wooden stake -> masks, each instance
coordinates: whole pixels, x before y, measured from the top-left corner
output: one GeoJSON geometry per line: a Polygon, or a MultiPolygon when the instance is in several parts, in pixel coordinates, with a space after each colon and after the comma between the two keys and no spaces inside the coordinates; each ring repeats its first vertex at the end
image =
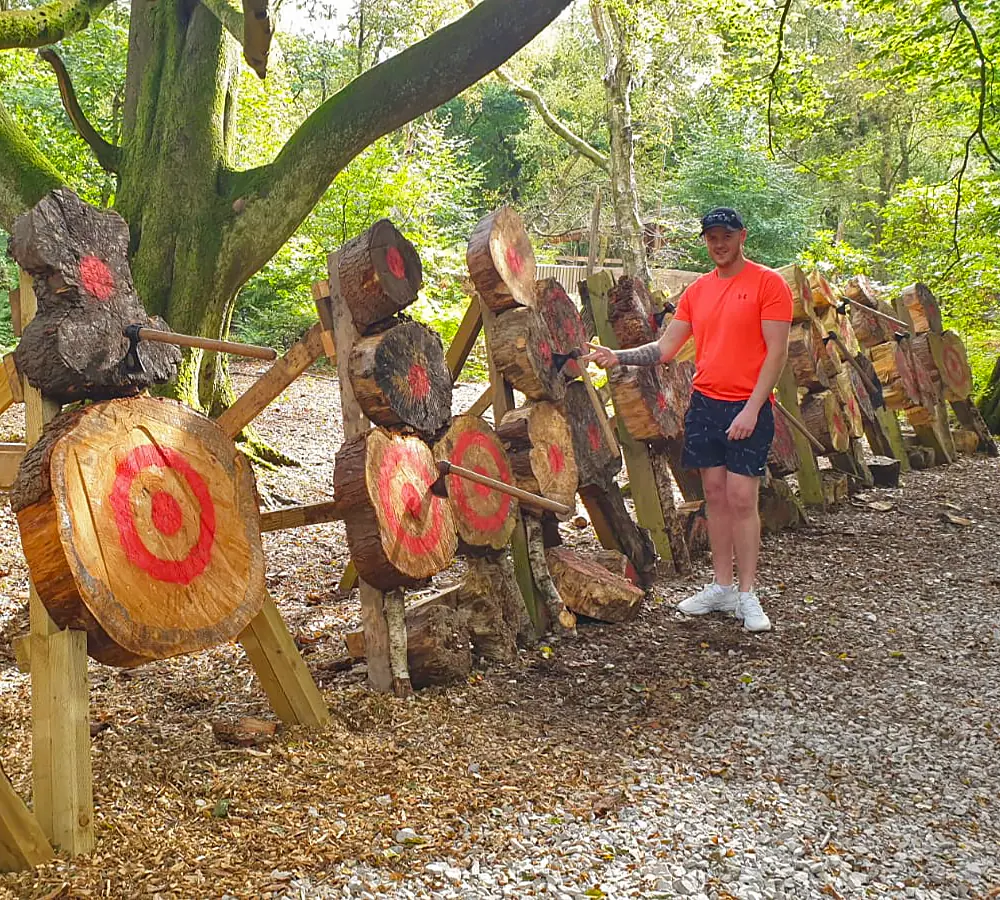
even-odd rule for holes
{"type": "Polygon", "coordinates": [[[2,770],[0,770],[0,872],[12,872],[37,866],[52,858],[53,852],[38,822],[13,789],[2,770]]]}
{"type": "Polygon", "coordinates": [[[453,382],[457,380],[481,332],[483,322],[478,300],[473,298],[446,353],[446,362],[451,373],[453,382]]]}
{"type": "Polygon", "coordinates": [[[493,404],[493,387],[487,387],[480,396],[467,411],[467,414],[481,417],[493,404]]]}
{"type": "Polygon", "coordinates": [[[291,507],[281,509],[262,512],[260,531],[265,533],[342,520],[343,512],[335,500],[291,507]]]}
{"type": "MultiPolygon", "coordinates": [[[[818,467],[810,441],[797,429],[793,429],[793,437],[800,460],[800,467],[797,473],[801,501],[808,505],[824,507],[823,489],[818,467]]],[[[791,367],[786,366],[778,382],[777,393],[779,399],[801,426],[801,413],[799,407],[796,381],[791,367]]]]}

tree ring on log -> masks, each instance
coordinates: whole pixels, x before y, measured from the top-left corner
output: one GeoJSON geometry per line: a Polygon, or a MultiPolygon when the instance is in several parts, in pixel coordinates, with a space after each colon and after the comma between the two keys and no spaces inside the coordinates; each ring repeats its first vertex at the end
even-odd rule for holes
{"type": "Polygon", "coordinates": [[[518,214],[510,207],[504,206],[480,220],[470,238],[467,250],[467,265],[476,291],[489,308],[497,313],[519,306],[534,307],[536,302],[536,263],[531,241],[518,214]]]}
{"type": "Polygon", "coordinates": [[[519,487],[575,508],[575,496],[578,486],[578,470],[573,450],[572,435],[566,419],[554,403],[540,402],[506,412],[496,432],[507,449],[512,471],[519,487]]]}
{"type": "Polygon", "coordinates": [[[384,591],[416,585],[445,568],[453,559],[457,546],[455,521],[448,500],[430,492],[439,475],[429,446],[417,437],[393,434],[383,429],[374,429],[344,444],[336,455],[334,476],[335,494],[338,504],[343,504],[348,544],[360,577],[373,586],[384,591]]]}
{"type": "Polygon", "coordinates": [[[524,307],[508,311],[486,323],[488,350],[501,376],[530,400],[560,400],[565,392],[565,379],[555,367],[553,340],[539,312],[534,309],[524,307]]]}
{"type": "Polygon", "coordinates": [[[143,342],[137,350],[141,365],[129,370],[124,363],[130,344],[124,333],[126,326],[135,325],[169,331],[163,320],[148,315],[135,292],[128,260],[129,228],[117,213],[92,207],[65,187],[47,193],[34,207],[14,220],[10,251],[21,267],[34,276],[33,285],[38,303],[38,314],[25,328],[15,354],[18,370],[46,396],[63,404],[83,399],[106,399],[134,394],[150,385],[169,382],[174,378],[182,353],[177,346],[143,342]]]}
{"type": "Polygon", "coordinates": [[[341,293],[358,331],[363,334],[372,325],[390,317],[415,301],[422,284],[422,264],[415,249],[387,218],[373,224],[367,231],[347,242],[340,250],[338,266],[341,293]]]}
{"type": "MultiPolygon", "coordinates": [[[[460,540],[470,548],[491,548],[499,551],[508,544],[515,525],[518,510],[517,501],[509,495],[469,481],[456,475],[447,475],[446,480],[447,492],[460,540]]],[[[506,452],[494,430],[480,418],[469,414],[454,417],[449,428],[433,448],[435,460],[445,460],[507,484],[514,485],[514,479],[506,452]]]]}
{"type": "Polygon", "coordinates": [[[107,665],[129,666],[199,650],[234,639],[261,609],[266,593],[257,496],[250,465],[215,423],[175,400],[136,398],[93,405],[58,416],[24,457],[11,495],[29,568],[39,596],[57,625],[88,631],[88,654],[107,665]]]}
{"type": "Polygon", "coordinates": [[[432,330],[416,322],[404,322],[389,329],[357,341],[351,351],[348,369],[357,400],[366,416],[376,424],[390,426],[405,424],[426,435],[434,435],[446,425],[451,415],[452,383],[440,337],[432,330]]]}
{"type": "Polygon", "coordinates": [[[951,401],[967,400],[972,391],[973,381],[965,347],[960,337],[954,332],[949,330],[940,335],[940,340],[931,343],[932,351],[938,347],[935,357],[945,388],[947,399],[951,401]]]}
{"type": "MultiPolygon", "coordinates": [[[[576,350],[585,352],[588,335],[580,311],[557,280],[551,278],[538,281],[536,292],[538,309],[550,335],[553,352],[566,355],[576,350]]],[[[582,374],[581,365],[574,359],[568,359],[562,367],[563,374],[568,378],[580,378],[582,374]]]]}

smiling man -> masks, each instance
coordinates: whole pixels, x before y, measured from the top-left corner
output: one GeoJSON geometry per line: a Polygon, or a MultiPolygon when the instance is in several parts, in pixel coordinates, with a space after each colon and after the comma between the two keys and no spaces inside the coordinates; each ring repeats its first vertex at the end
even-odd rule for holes
{"type": "Polygon", "coordinates": [[[743,256],[747,232],[737,211],[721,206],[704,215],[701,234],[716,268],[690,285],[681,297],[674,317],[659,340],[634,349],[616,351],[592,345],[585,359],[606,368],[619,364],[654,365],[670,361],[689,337],[694,336],[696,357],[694,389],[685,421],[683,465],[700,470],[703,483],[715,581],[679,604],[678,609],[689,616],[721,611],[734,614],[748,631],[767,631],[772,626],[754,590],[760,542],[758,491],[774,432],[772,393],[785,364],[793,303],[790,289],[779,274],[743,256]],[[734,561],[739,583],[734,585],[734,561]]]}

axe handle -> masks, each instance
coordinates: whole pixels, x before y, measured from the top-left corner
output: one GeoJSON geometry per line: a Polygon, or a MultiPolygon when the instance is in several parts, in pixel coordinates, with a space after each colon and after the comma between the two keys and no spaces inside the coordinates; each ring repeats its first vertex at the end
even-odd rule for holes
{"type": "Polygon", "coordinates": [[[857,360],[850,352],[838,334],[833,331],[829,331],[828,336],[838,348],[848,363],[857,373],[869,395],[873,397],[878,394],[878,390],[869,377],[869,375],[857,360]]]}
{"type": "Polygon", "coordinates": [[[491,488],[497,491],[514,497],[527,504],[564,515],[570,515],[573,511],[572,507],[497,480],[461,466],[455,465],[446,460],[442,460],[437,463],[438,469],[442,476],[453,475],[491,488]]]}
{"type": "Polygon", "coordinates": [[[587,370],[586,364],[579,363],[583,381],[585,385],[598,420],[601,426],[608,448],[613,456],[620,456],[620,449],[605,408],[587,370]]]}
{"type": "Polygon", "coordinates": [[[807,439],[816,451],[818,455],[823,455],[827,454],[827,450],[817,438],[784,406],[779,402],[775,400],[775,406],[778,412],[785,418],[788,423],[807,439]]]}
{"type": "Polygon", "coordinates": [[[273,360],[277,358],[277,353],[273,348],[261,347],[247,344],[163,331],[143,327],[138,329],[138,336],[140,340],[218,351],[263,360],[273,360]]]}

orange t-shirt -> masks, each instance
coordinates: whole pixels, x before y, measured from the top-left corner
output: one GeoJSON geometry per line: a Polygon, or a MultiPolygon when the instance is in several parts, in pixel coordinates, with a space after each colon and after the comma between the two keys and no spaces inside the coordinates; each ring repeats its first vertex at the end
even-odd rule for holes
{"type": "Polygon", "coordinates": [[[761,327],[761,320],[791,322],[793,305],[791,290],[780,274],[762,265],[748,261],[740,273],[729,279],[720,278],[716,271],[703,275],[686,289],[677,306],[675,318],[690,323],[695,343],[696,365],[694,388],[710,398],[731,401],[747,400],[753,392],[767,353],[761,327]]]}

